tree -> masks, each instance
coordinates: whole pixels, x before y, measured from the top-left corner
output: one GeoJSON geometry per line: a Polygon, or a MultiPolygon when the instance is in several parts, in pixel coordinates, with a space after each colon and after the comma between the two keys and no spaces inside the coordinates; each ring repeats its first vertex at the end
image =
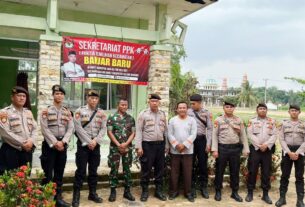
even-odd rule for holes
{"type": "Polygon", "coordinates": [[[252,87],[252,85],[250,85],[249,81],[246,81],[242,86],[238,101],[239,101],[239,105],[246,106],[244,107],[249,107],[253,106],[257,103],[257,99],[254,93],[254,91],[252,87]]]}
{"type": "MultiPolygon", "coordinates": [[[[285,79],[288,79],[296,82],[300,84],[305,86],[305,79],[303,79],[292,77],[285,77],[285,79]]],[[[300,93],[299,91],[298,94],[301,99],[301,103],[300,105],[304,104],[302,105],[304,105],[305,97],[305,92],[303,89],[300,93]]],[[[290,103],[292,103],[291,101],[290,103]]]]}
{"type": "Polygon", "coordinates": [[[170,91],[170,99],[169,110],[171,115],[173,115],[175,111],[176,106],[179,101],[184,101],[188,102],[189,100],[189,96],[193,94],[198,92],[197,86],[198,82],[197,78],[192,72],[188,72],[182,75],[180,62],[181,58],[185,58],[186,56],[185,52],[183,47],[174,46],[174,50],[172,54],[171,70],[170,91]]]}

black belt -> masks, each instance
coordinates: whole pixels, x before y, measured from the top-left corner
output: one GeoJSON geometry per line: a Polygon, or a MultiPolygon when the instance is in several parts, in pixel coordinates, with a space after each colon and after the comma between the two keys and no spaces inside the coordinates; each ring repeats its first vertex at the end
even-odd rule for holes
{"type": "Polygon", "coordinates": [[[205,134],[199,135],[197,134],[196,138],[205,138],[207,136],[205,134]]]}
{"type": "Polygon", "coordinates": [[[288,147],[290,150],[294,152],[298,150],[300,146],[301,145],[288,145],[288,147]]]}
{"type": "Polygon", "coordinates": [[[239,148],[241,145],[240,143],[234,144],[225,144],[219,143],[218,145],[221,147],[229,149],[239,148]]]}
{"type": "Polygon", "coordinates": [[[150,145],[159,145],[164,144],[164,141],[144,141],[142,142],[150,145]]]}
{"type": "Polygon", "coordinates": [[[65,137],[63,136],[59,136],[61,137],[56,137],[57,140],[60,141],[65,137]]]}

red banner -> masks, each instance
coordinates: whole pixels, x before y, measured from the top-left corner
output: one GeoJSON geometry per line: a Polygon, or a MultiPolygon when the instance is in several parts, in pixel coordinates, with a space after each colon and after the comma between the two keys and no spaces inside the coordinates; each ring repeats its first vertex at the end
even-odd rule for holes
{"type": "Polygon", "coordinates": [[[126,84],[147,85],[150,53],[150,46],[146,44],[140,44],[108,40],[96,38],[65,37],[64,37],[63,40],[63,65],[61,66],[64,76],[64,81],[97,82],[105,82],[121,84],[126,84]]]}

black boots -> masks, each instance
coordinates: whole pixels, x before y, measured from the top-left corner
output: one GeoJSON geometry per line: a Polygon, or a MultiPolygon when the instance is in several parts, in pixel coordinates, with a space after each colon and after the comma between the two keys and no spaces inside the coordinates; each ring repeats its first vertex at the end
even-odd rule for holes
{"type": "Polygon", "coordinates": [[[54,199],[56,203],[56,207],[70,207],[71,205],[65,201],[63,199],[61,190],[57,190],[57,192],[54,198],[54,199]]]}
{"type": "Polygon", "coordinates": [[[296,207],[304,207],[303,198],[304,200],[304,193],[297,193],[297,200],[296,207]]]}
{"type": "Polygon", "coordinates": [[[248,190],[248,193],[245,199],[247,203],[248,202],[251,202],[253,199],[253,191],[252,190],[248,190]]]}
{"type": "Polygon", "coordinates": [[[264,190],[263,193],[263,195],[262,200],[266,202],[268,204],[272,204],[272,200],[270,198],[268,194],[268,191],[264,190]]]}
{"type": "Polygon", "coordinates": [[[286,204],[286,193],[282,192],[280,192],[280,198],[279,199],[275,204],[276,207],[280,207],[286,204]]]}
{"type": "Polygon", "coordinates": [[[155,194],[154,196],[160,200],[162,201],[166,201],[167,199],[167,198],[164,194],[162,190],[162,186],[160,185],[156,185],[155,194]]]}
{"type": "Polygon", "coordinates": [[[130,189],[129,187],[125,187],[123,197],[130,201],[135,201],[135,199],[133,195],[131,194],[130,189]]]}
{"type": "Polygon", "coordinates": [[[79,207],[80,195],[80,190],[76,189],[74,189],[73,192],[72,207],[79,207]]]}
{"type": "Polygon", "coordinates": [[[236,201],[239,202],[243,202],[243,199],[239,196],[238,191],[234,191],[236,190],[232,191],[231,198],[232,198],[236,201]]]}
{"type": "Polygon", "coordinates": [[[142,185],[142,193],[140,199],[142,202],[146,202],[148,198],[149,195],[148,190],[148,186],[146,185],[142,185]]]}
{"type": "Polygon", "coordinates": [[[96,203],[102,203],[103,201],[103,199],[97,195],[96,190],[94,189],[90,190],[89,191],[88,200],[90,200],[96,203]]]}
{"type": "Polygon", "coordinates": [[[207,187],[202,187],[201,192],[203,198],[208,199],[209,197],[209,195],[207,187]]]}
{"type": "Polygon", "coordinates": [[[221,201],[221,195],[222,197],[221,193],[221,190],[216,190],[215,197],[214,197],[216,201],[221,201]]]}
{"type": "Polygon", "coordinates": [[[113,188],[112,186],[111,191],[111,192],[108,199],[109,202],[114,202],[116,199],[116,188],[113,188]]]}

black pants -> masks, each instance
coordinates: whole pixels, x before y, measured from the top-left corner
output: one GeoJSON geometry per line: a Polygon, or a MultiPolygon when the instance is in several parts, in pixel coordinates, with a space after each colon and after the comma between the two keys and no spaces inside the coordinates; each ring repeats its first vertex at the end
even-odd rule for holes
{"type": "Polygon", "coordinates": [[[8,144],[7,143],[3,143],[0,150],[0,175],[2,175],[3,174],[5,170],[10,170],[18,168],[21,166],[26,165],[28,163],[32,164],[32,152],[28,152],[24,151],[25,150],[20,151],[12,147],[8,144]]]}
{"type": "Polygon", "coordinates": [[[147,186],[149,183],[151,170],[154,168],[154,180],[156,185],[161,185],[163,184],[163,180],[165,161],[165,143],[163,142],[142,142],[143,154],[141,158],[140,157],[141,167],[141,180],[140,182],[141,186],[147,186]]]}
{"type": "Polygon", "coordinates": [[[208,166],[207,168],[208,162],[207,164],[208,159],[208,155],[205,150],[207,141],[205,135],[197,135],[197,136],[194,142],[193,164],[192,181],[193,187],[195,187],[195,184],[198,177],[197,170],[198,168],[199,172],[199,182],[201,187],[207,187],[208,181],[208,166]],[[195,163],[197,159],[197,166],[195,166],[195,163]]]}
{"type": "Polygon", "coordinates": [[[247,184],[248,190],[254,190],[255,188],[257,175],[259,167],[261,166],[261,186],[263,190],[269,191],[271,187],[270,182],[271,171],[272,159],[272,151],[268,149],[266,150],[268,151],[263,152],[259,150],[256,151],[253,145],[251,145],[250,148],[250,153],[248,161],[248,167],[249,175],[247,184]]]}
{"type": "Polygon", "coordinates": [[[87,164],[88,166],[88,181],[89,191],[95,191],[96,189],[98,178],[97,169],[100,164],[100,145],[97,144],[97,145],[94,150],[90,150],[87,146],[82,146],[80,141],[78,139],[77,143],[76,162],[77,169],[75,173],[74,188],[75,190],[79,190],[81,189],[86,176],[87,164]]]}
{"type": "MultiPolygon", "coordinates": [[[[282,173],[280,183],[280,192],[286,193],[288,189],[289,180],[292,168],[293,163],[294,164],[295,170],[295,176],[296,180],[295,182],[296,188],[296,192],[299,194],[304,194],[304,176],[303,178],[304,172],[304,157],[300,155],[298,160],[291,160],[288,154],[285,155],[285,157],[283,153],[282,158],[281,165],[281,169],[282,173]]],[[[289,147],[291,151],[295,152],[297,150],[289,147]]]]}
{"type": "Polygon", "coordinates": [[[219,144],[218,147],[218,151],[219,155],[217,159],[216,158],[216,163],[215,184],[215,189],[217,190],[221,190],[223,186],[223,178],[227,163],[229,164],[230,176],[230,187],[231,187],[233,191],[237,191],[239,188],[239,181],[240,161],[241,149],[239,144],[229,145],[225,145],[219,144]]]}
{"type": "Polygon", "coordinates": [[[55,182],[57,185],[57,193],[61,193],[61,188],[63,184],[63,178],[67,157],[67,151],[66,147],[64,151],[59,151],[54,148],[50,148],[46,141],[43,141],[42,146],[42,153],[40,157],[42,169],[43,169],[45,176],[45,177],[42,181],[43,185],[48,183],[51,181],[55,182]]]}

